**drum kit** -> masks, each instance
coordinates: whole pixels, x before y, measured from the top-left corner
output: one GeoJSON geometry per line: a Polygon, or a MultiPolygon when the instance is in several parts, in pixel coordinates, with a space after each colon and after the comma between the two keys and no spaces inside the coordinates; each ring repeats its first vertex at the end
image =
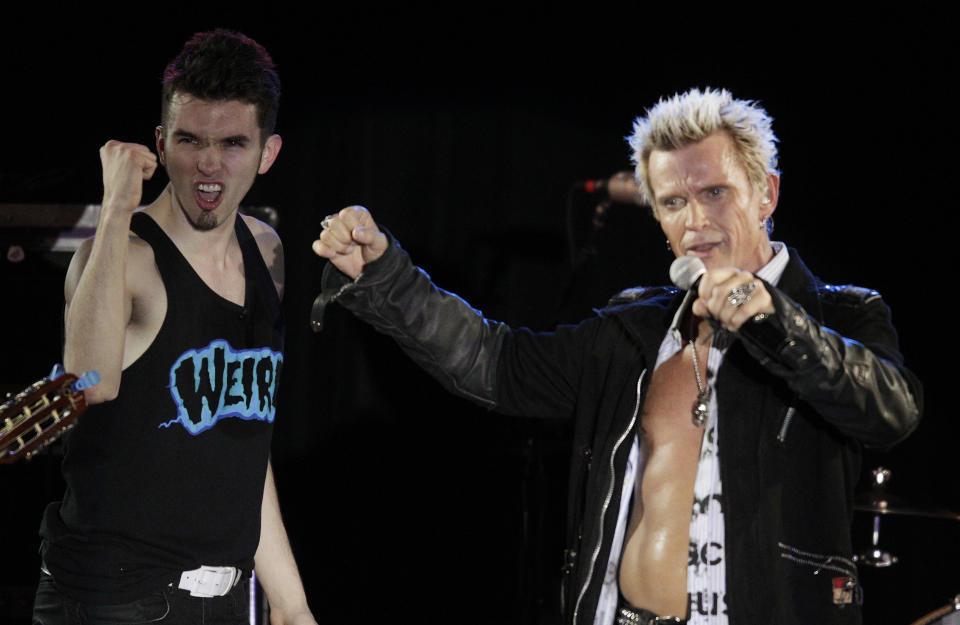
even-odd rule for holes
{"type": "MultiPolygon", "coordinates": [[[[882,467],[872,470],[872,480],[869,488],[857,494],[855,502],[855,510],[873,514],[871,544],[868,550],[853,557],[860,565],[880,569],[895,565],[898,561],[898,557],[880,547],[880,533],[881,519],[886,515],[899,515],[956,520],[960,521],[960,514],[949,510],[913,504],[887,491],[892,472],[882,467]]],[[[960,593],[947,604],[914,621],[911,625],[960,625],[960,593]]]]}

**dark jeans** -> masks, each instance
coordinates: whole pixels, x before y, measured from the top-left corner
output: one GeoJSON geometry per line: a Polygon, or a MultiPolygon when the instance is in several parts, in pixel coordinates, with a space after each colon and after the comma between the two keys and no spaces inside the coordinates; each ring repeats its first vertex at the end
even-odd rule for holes
{"type": "Polygon", "coordinates": [[[226,596],[210,598],[191,597],[187,591],[171,588],[161,590],[129,603],[116,605],[90,605],[75,601],[63,595],[54,586],[52,577],[44,573],[41,577],[34,605],[33,625],[130,625],[150,623],[159,623],[163,625],[247,625],[249,621],[249,580],[240,581],[226,596]]]}

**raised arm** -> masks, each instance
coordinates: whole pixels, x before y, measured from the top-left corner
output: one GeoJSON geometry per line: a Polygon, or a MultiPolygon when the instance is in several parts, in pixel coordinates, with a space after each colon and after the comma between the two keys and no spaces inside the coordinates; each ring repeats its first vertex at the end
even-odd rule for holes
{"type": "Polygon", "coordinates": [[[129,257],[130,219],[141,200],[143,181],[152,177],[157,165],[157,158],[146,146],[110,141],[99,150],[103,171],[104,194],[100,216],[95,236],[81,245],[71,262],[65,282],[65,321],[66,337],[63,362],[68,371],[79,372],[96,369],[102,378],[99,384],[85,391],[88,402],[95,403],[111,399],[117,396],[123,366],[127,327],[132,315],[132,299],[126,280],[129,257]]]}

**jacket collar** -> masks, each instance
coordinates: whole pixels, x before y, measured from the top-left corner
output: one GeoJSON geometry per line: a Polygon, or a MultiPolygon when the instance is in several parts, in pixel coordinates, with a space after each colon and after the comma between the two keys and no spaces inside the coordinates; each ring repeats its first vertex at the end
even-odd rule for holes
{"type": "Polygon", "coordinates": [[[795,249],[789,248],[790,259],[779,282],[778,288],[790,297],[798,304],[811,316],[823,324],[823,316],[819,292],[821,282],[813,275],[800,258],[798,253],[795,249]]]}

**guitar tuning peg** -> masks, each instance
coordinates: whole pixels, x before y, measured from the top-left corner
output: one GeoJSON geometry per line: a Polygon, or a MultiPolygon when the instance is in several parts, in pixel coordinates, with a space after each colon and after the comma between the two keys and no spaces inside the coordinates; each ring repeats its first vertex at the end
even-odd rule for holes
{"type": "Polygon", "coordinates": [[[95,370],[91,370],[84,373],[70,386],[73,391],[81,391],[87,388],[89,388],[97,384],[101,380],[99,373],[95,370]]]}
{"type": "Polygon", "coordinates": [[[52,380],[57,378],[65,373],[65,369],[61,363],[56,363],[53,367],[49,376],[48,375],[48,379],[52,380]]]}

